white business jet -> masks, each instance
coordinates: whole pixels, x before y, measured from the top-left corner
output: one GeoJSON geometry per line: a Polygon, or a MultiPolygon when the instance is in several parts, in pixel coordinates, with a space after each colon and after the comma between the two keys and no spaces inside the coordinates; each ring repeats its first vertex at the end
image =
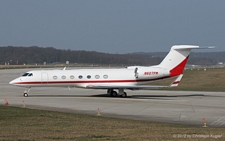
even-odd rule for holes
{"type": "MultiPolygon", "coordinates": [[[[94,89],[107,89],[107,93],[114,97],[118,95],[122,97],[127,97],[127,93],[123,89],[137,90],[142,89],[154,89],[170,87],[178,86],[179,83],[183,75],[183,71],[189,56],[191,49],[199,49],[199,46],[187,45],[176,45],[172,46],[170,51],[164,59],[159,65],[149,66],[130,66],[126,68],[112,69],[85,69],[65,70],[67,69],[59,70],[36,70],[27,72],[20,77],[13,80],[8,84],[24,87],[28,88],[24,92],[24,97],[27,97],[31,87],[74,87],[94,89]],[[149,83],[169,78],[176,77],[178,78],[168,86],[150,86],[149,83]],[[118,92],[114,91],[115,88],[118,92]]],[[[211,46],[206,48],[212,48],[211,46]]]]}

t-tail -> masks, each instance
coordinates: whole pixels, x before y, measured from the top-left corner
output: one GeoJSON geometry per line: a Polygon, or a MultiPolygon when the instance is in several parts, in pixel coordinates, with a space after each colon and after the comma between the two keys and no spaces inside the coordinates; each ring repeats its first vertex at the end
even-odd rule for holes
{"type": "MultiPolygon", "coordinates": [[[[172,46],[170,51],[160,64],[158,65],[157,66],[161,68],[164,68],[170,71],[170,77],[178,76],[182,74],[189,57],[192,48],[193,49],[203,49],[198,46],[190,45],[176,45],[172,46]]],[[[212,47],[205,47],[208,48],[214,48],[212,47]]]]}

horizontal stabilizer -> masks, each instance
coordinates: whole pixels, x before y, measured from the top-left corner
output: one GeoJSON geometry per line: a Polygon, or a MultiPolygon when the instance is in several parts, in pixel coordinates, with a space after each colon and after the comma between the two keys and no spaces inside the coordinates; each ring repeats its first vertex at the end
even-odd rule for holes
{"type": "Polygon", "coordinates": [[[171,48],[175,50],[180,50],[193,49],[211,49],[217,47],[215,46],[202,46],[188,45],[175,45],[171,48]]]}

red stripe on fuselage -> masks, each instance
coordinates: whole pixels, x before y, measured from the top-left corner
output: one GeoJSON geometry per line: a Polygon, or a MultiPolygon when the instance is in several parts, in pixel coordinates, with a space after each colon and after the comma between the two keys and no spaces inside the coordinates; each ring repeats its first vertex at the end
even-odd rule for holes
{"type": "Polygon", "coordinates": [[[13,84],[28,85],[32,85],[43,84],[41,85],[48,84],[73,84],[88,83],[101,83],[99,84],[104,83],[119,83],[134,82],[143,82],[154,81],[162,79],[168,78],[170,77],[160,77],[162,78],[150,79],[134,80],[92,80],[76,81],[52,81],[36,82],[16,82],[13,84]]]}

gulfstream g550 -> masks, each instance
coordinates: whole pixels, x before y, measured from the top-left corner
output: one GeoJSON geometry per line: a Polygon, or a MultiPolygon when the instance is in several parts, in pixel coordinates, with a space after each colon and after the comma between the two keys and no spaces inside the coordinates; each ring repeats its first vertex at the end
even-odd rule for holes
{"type": "MultiPolygon", "coordinates": [[[[27,97],[31,87],[74,87],[94,89],[106,89],[108,94],[115,96],[119,95],[126,98],[127,94],[124,90],[125,89],[137,90],[142,89],[154,89],[161,88],[178,86],[179,83],[183,75],[183,71],[189,56],[191,49],[199,49],[199,46],[187,45],[176,45],[171,47],[171,49],[167,55],[159,65],[149,66],[131,66],[126,68],[114,69],[83,69],[65,70],[67,69],[59,70],[35,70],[27,72],[18,78],[11,81],[10,84],[27,88],[24,92],[24,96],[27,97]],[[149,83],[169,78],[176,77],[178,78],[168,86],[153,86],[149,85],[149,83]],[[118,90],[118,92],[114,90],[118,90]]],[[[212,48],[211,46],[206,48],[212,48]]]]}

